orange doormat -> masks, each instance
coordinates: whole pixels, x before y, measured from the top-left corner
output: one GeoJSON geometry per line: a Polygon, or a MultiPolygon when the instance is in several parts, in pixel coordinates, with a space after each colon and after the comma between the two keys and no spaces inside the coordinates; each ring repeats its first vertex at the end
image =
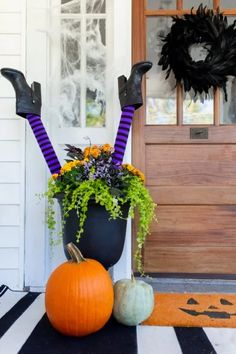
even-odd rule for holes
{"type": "Polygon", "coordinates": [[[214,294],[182,293],[184,294],[176,293],[155,293],[155,306],[152,315],[142,324],[147,325],[167,326],[180,327],[227,327],[236,328],[236,294],[214,294]]]}

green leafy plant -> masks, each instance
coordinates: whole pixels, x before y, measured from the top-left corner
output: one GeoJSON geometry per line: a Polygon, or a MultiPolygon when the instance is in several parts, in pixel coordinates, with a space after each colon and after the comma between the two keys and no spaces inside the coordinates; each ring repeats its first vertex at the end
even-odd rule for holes
{"type": "Polygon", "coordinates": [[[75,210],[79,218],[79,227],[76,237],[78,242],[84,231],[84,224],[86,219],[88,208],[88,204],[91,199],[105,208],[109,214],[111,219],[122,218],[121,206],[127,203],[130,205],[129,212],[129,217],[134,218],[136,210],[138,212],[139,220],[137,235],[137,247],[134,257],[136,262],[137,270],[143,275],[142,258],[142,249],[149,231],[150,224],[155,217],[155,210],[156,206],[144,184],[144,174],[130,164],[114,165],[112,161],[113,148],[108,144],[101,146],[93,145],[82,150],[68,144],[66,149],[69,159],[61,169],[59,174],[54,174],[49,180],[46,195],[48,199],[48,204],[47,221],[48,227],[52,233],[55,229],[56,224],[54,206],[55,198],[60,196],[62,200],[63,212],[62,226],[71,210],[75,210]]]}

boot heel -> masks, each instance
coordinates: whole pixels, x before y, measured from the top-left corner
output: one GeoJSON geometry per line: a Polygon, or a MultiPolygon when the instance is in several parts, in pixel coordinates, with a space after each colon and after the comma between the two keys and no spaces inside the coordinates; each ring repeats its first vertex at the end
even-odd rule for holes
{"type": "Polygon", "coordinates": [[[118,79],[118,85],[119,93],[121,93],[124,89],[124,87],[127,82],[127,78],[123,75],[121,76],[119,76],[118,79]]]}
{"type": "Polygon", "coordinates": [[[33,102],[34,104],[37,100],[38,104],[42,105],[41,104],[41,87],[40,83],[37,82],[33,82],[31,85],[32,92],[32,96],[33,102]]]}

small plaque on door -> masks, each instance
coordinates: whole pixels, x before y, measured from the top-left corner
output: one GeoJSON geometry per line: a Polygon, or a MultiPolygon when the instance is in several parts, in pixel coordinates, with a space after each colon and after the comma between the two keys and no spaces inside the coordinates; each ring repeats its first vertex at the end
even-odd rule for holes
{"type": "Polygon", "coordinates": [[[190,128],[190,139],[208,139],[208,128],[206,127],[203,128],[199,127],[194,127],[190,128]]]}

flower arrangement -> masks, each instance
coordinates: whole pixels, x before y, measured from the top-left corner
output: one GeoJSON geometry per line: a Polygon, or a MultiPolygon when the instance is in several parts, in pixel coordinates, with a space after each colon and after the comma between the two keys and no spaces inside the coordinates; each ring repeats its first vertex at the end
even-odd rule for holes
{"type": "Polygon", "coordinates": [[[152,220],[155,219],[155,208],[156,206],[144,184],[144,174],[130,164],[114,164],[112,158],[114,151],[113,147],[107,143],[101,146],[95,145],[91,145],[83,150],[71,145],[66,145],[68,159],[58,174],[53,174],[48,183],[48,189],[46,193],[48,200],[47,225],[52,232],[55,228],[54,198],[60,195],[64,196],[62,201],[64,213],[64,221],[70,211],[75,209],[79,218],[79,228],[76,237],[78,242],[83,233],[89,199],[94,199],[96,203],[102,205],[107,211],[112,219],[122,217],[121,206],[129,202],[129,216],[133,218],[137,209],[139,216],[139,224],[137,234],[137,248],[134,257],[136,262],[137,270],[142,274],[142,248],[149,231],[149,227],[152,220]]]}

